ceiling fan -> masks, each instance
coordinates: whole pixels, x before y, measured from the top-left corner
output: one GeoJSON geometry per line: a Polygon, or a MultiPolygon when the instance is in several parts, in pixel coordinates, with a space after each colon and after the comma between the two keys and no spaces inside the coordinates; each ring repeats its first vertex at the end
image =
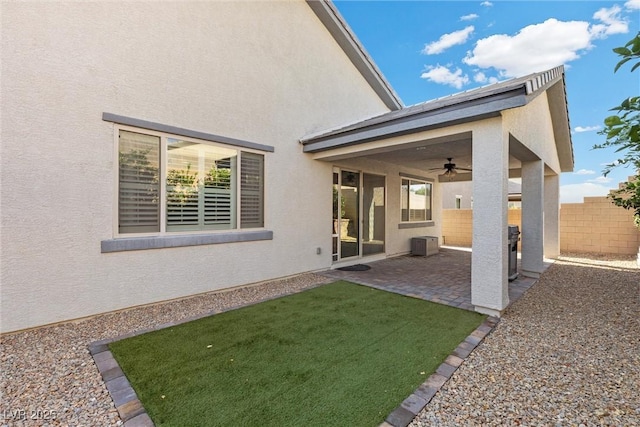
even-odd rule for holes
{"type": "MultiPolygon", "coordinates": [[[[452,163],[452,158],[447,158],[448,162],[443,165],[444,172],[440,175],[446,178],[448,178],[450,182],[452,178],[456,176],[458,171],[471,171],[471,169],[466,168],[456,167],[456,164],[452,163]]],[[[443,168],[433,168],[432,170],[440,170],[443,168]]]]}

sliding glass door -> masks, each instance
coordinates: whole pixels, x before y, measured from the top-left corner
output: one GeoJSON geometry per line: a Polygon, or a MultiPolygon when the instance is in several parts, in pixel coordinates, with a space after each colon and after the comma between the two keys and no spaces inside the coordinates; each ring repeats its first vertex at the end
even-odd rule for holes
{"type": "Polygon", "coordinates": [[[334,261],[366,255],[384,253],[385,213],[385,176],[376,175],[334,168],[333,177],[333,257],[334,261]]]}

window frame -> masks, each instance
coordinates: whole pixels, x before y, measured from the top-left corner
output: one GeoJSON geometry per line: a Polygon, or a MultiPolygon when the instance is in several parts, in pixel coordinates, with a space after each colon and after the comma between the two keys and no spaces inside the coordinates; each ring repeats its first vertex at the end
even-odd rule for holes
{"type": "MultiPolygon", "coordinates": [[[[413,226],[430,226],[434,224],[433,217],[433,199],[434,181],[429,179],[405,174],[400,174],[400,217],[399,228],[410,228],[413,226]],[[425,219],[415,220],[411,220],[410,212],[411,208],[409,202],[410,198],[409,196],[412,183],[423,184],[429,188],[428,194],[429,193],[427,206],[425,208],[425,219]],[[408,181],[407,206],[408,219],[404,220],[402,212],[403,211],[402,200],[404,196],[403,185],[404,181],[408,181]],[[429,214],[427,217],[427,211],[429,214]]],[[[425,199],[428,197],[425,193],[425,199]]]]}
{"type": "Polygon", "coordinates": [[[247,231],[264,229],[266,221],[265,202],[266,196],[264,192],[266,169],[264,152],[255,149],[222,143],[209,139],[203,139],[172,133],[115,123],[114,128],[114,161],[116,165],[114,169],[114,184],[115,182],[113,221],[114,238],[125,238],[165,236],[196,235],[247,231]],[[237,154],[237,170],[234,181],[236,192],[234,203],[236,211],[236,223],[234,228],[224,229],[192,230],[185,230],[167,231],[167,166],[168,158],[167,139],[177,139],[217,147],[228,150],[235,150],[237,154]],[[159,168],[160,184],[159,211],[160,232],[120,233],[119,196],[119,171],[120,167],[119,158],[120,145],[119,141],[120,131],[124,131],[154,136],[160,138],[160,153],[159,168]],[[262,207],[263,227],[241,228],[241,165],[242,151],[263,156],[263,169],[262,178],[263,182],[262,207]]]}
{"type": "Polygon", "coordinates": [[[273,240],[273,232],[267,229],[268,217],[266,210],[267,202],[266,180],[267,172],[267,153],[276,151],[270,146],[157,123],[103,112],[103,121],[112,123],[113,147],[113,173],[112,238],[101,240],[101,253],[202,245],[265,240],[273,240]],[[241,228],[241,208],[242,198],[239,191],[234,203],[237,217],[234,228],[224,229],[166,231],[166,166],[167,158],[166,141],[168,137],[235,150],[237,154],[238,165],[236,175],[239,185],[241,180],[241,167],[242,151],[261,156],[261,168],[262,178],[261,198],[262,210],[261,215],[262,227],[241,228]],[[160,138],[160,161],[159,168],[161,197],[159,201],[160,219],[160,232],[120,233],[119,204],[120,171],[119,146],[120,130],[144,134],[160,138]]]}

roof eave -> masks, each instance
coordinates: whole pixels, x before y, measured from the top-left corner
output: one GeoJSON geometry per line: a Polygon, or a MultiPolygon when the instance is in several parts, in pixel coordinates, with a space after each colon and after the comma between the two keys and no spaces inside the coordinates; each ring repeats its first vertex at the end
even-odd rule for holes
{"type": "Polygon", "coordinates": [[[527,104],[527,98],[523,91],[517,90],[497,97],[491,97],[483,99],[479,102],[469,102],[447,106],[446,108],[421,112],[408,116],[401,116],[395,119],[358,128],[319,137],[302,140],[304,152],[311,153],[329,150],[340,147],[360,144],[376,140],[445,127],[499,116],[503,110],[520,107],[527,104]]]}
{"type": "Polygon", "coordinates": [[[549,107],[552,119],[552,124],[554,133],[561,172],[570,172],[574,170],[574,154],[570,126],[566,88],[563,76],[559,82],[548,89],[549,107]]]}

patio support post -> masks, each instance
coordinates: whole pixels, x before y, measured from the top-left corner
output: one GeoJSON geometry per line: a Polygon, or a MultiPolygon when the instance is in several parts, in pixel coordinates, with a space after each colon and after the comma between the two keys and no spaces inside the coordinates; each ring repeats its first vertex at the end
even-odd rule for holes
{"type": "Polygon", "coordinates": [[[559,192],[559,175],[555,174],[544,177],[544,256],[548,258],[557,258],[560,254],[560,215],[559,192]]]}
{"type": "Polygon", "coordinates": [[[509,303],[508,290],[508,252],[507,227],[509,150],[508,133],[503,130],[501,122],[497,119],[490,122],[473,133],[472,151],[473,173],[473,224],[471,289],[472,299],[476,311],[498,317],[509,303]]]}
{"type": "Polygon", "coordinates": [[[544,271],[544,242],[543,220],[544,192],[544,164],[542,160],[536,160],[534,161],[522,162],[522,214],[521,247],[521,269],[523,275],[536,278],[544,271]]]}

